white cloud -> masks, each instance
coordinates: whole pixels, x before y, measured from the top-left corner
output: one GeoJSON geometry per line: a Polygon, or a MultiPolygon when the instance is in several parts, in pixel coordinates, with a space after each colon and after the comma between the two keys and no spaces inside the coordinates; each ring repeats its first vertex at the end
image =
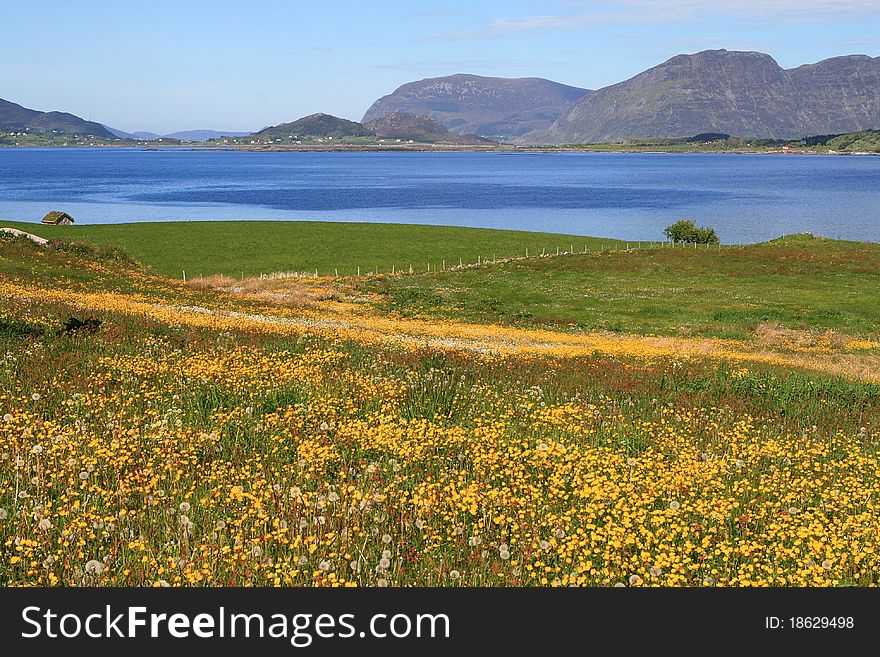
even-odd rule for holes
{"type": "Polygon", "coordinates": [[[685,23],[713,17],[718,17],[764,24],[781,21],[798,22],[834,21],[880,17],[880,1],[876,0],[644,0],[588,1],[560,3],[566,11],[558,13],[494,19],[480,29],[471,31],[453,31],[425,37],[425,40],[463,40],[489,38],[521,33],[563,30],[581,30],[616,25],[641,25],[671,23],[685,23]]]}

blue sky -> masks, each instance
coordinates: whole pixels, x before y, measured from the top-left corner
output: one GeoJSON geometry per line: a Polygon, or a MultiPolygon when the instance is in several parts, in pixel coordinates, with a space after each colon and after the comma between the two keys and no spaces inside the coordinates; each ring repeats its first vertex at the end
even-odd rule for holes
{"type": "Polygon", "coordinates": [[[880,0],[690,0],[478,1],[408,2],[373,0],[369,2],[251,0],[247,1],[42,1],[38,11],[27,1],[5,1],[0,8],[3,28],[0,43],[0,97],[40,110],[61,109],[125,130],[171,131],[198,128],[248,130],[295,119],[318,110],[358,121],[372,101],[408,81],[459,72],[508,77],[537,76],[591,89],[621,81],[678,53],[717,48],[766,51],[787,68],[842,54],[880,55],[880,0]]]}

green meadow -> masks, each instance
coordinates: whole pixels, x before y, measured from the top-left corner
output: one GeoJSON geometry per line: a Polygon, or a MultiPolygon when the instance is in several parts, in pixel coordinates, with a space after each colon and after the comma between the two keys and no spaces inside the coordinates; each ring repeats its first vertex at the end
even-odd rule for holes
{"type": "Polygon", "coordinates": [[[410,266],[416,271],[439,270],[456,265],[526,254],[555,253],[557,249],[596,250],[622,246],[619,241],[548,233],[399,224],[324,222],[162,222],[60,226],[7,221],[0,221],[0,227],[9,226],[48,238],[83,240],[91,243],[121,247],[135,259],[166,276],[180,278],[184,270],[188,276],[223,274],[234,277],[284,271],[318,271],[319,275],[348,275],[371,272],[408,271],[410,266]]]}
{"type": "Polygon", "coordinates": [[[689,248],[647,247],[625,251],[609,251],[522,260],[460,271],[387,278],[367,282],[365,288],[383,295],[387,307],[408,316],[429,315],[440,318],[513,325],[546,325],[567,330],[604,330],[663,335],[695,335],[736,338],[749,337],[760,325],[775,324],[797,330],[836,330],[859,335],[877,335],[880,327],[880,245],[832,240],[796,234],[757,245],[689,248]]]}

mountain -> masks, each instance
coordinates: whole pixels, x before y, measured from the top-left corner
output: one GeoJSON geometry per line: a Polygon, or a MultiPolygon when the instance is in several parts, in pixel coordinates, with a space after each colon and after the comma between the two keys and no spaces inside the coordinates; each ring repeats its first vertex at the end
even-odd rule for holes
{"type": "Polygon", "coordinates": [[[85,120],[72,114],[54,111],[45,112],[29,109],[12,102],[0,99],[0,131],[23,131],[27,129],[43,131],[57,131],[84,136],[93,136],[111,139],[115,136],[101,124],[85,120]]]}
{"type": "Polygon", "coordinates": [[[479,144],[492,144],[491,140],[471,135],[462,135],[450,132],[441,122],[429,116],[417,116],[402,112],[394,112],[363,124],[364,127],[380,138],[407,140],[424,143],[479,144]]]}
{"type": "Polygon", "coordinates": [[[254,136],[263,139],[279,138],[284,139],[308,137],[335,138],[358,136],[372,136],[371,132],[365,128],[362,124],[321,113],[317,113],[299,119],[295,121],[265,128],[255,133],[254,136]]]}
{"type": "Polygon", "coordinates": [[[712,50],[689,55],[679,55],[626,81],[595,91],[575,103],[547,130],[526,136],[523,141],[534,143],[579,143],[623,141],[636,138],[669,138],[702,133],[726,133],[745,138],[769,138],[784,139],[823,133],[842,133],[880,127],[880,59],[863,56],[840,57],[789,70],[783,69],[768,55],[756,52],[732,52],[725,50],[712,50]]]}
{"type": "Polygon", "coordinates": [[[802,107],[809,111],[809,127],[801,134],[843,133],[880,128],[880,57],[874,58],[862,55],[853,55],[828,59],[815,64],[806,65],[790,70],[789,75],[799,90],[802,107]]]}
{"type": "Polygon", "coordinates": [[[413,115],[434,117],[450,130],[462,134],[472,133],[498,140],[509,140],[535,130],[546,129],[573,103],[588,94],[588,90],[569,86],[539,78],[500,78],[461,74],[427,79],[402,85],[398,89],[374,102],[362,119],[365,124],[394,112],[402,112],[413,115]]]}
{"type": "Polygon", "coordinates": [[[200,142],[223,137],[235,137],[244,136],[250,134],[249,132],[231,131],[218,131],[201,129],[190,130],[171,133],[163,136],[176,139],[183,141],[193,141],[200,142]]]}

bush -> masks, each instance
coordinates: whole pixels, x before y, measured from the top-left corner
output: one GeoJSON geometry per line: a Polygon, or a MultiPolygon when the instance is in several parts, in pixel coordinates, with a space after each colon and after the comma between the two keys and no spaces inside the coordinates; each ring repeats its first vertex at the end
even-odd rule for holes
{"type": "Polygon", "coordinates": [[[664,233],[666,237],[674,242],[680,242],[704,244],[718,244],[720,241],[713,228],[707,227],[696,227],[694,220],[680,220],[664,229],[664,233]]]}

